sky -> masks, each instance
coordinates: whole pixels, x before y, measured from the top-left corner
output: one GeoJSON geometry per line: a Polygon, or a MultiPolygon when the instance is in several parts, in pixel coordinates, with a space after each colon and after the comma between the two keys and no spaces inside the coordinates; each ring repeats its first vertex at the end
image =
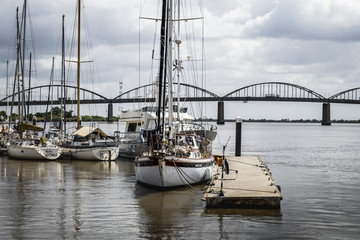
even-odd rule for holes
{"type": "MultiPolygon", "coordinates": [[[[206,66],[206,88],[218,95],[222,96],[236,89],[253,84],[270,81],[291,83],[305,87],[328,97],[345,90],[359,87],[360,63],[360,1],[356,0],[228,0],[224,1],[212,0],[199,1],[203,4],[202,12],[204,16],[204,39],[206,66]]],[[[154,35],[154,23],[149,23],[139,20],[139,16],[148,17],[160,16],[155,7],[159,0],[149,0],[122,1],[114,0],[83,0],[86,21],[92,52],[87,55],[94,63],[94,71],[97,76],[93,82],[85,82],[83,86],[110,97],[119,95],[119,81],[123,82],[123,92],[141,85],[147,84],[150,78],[148,67],[154,35]],[[141,44],[139,48],[139,35],[141,44]]],[[[28,36],[29,44],[35,46],[36,72],[34,79],[34,84],[44,85],[49,83],[53,57],[59,62],[61,51],[60,41],[62,14],[66,15],[65,22],[68,37],[70,35],[76,7],[76,0],[49,1],[45,0],[28,0],[33,36],[28,36]]],[[[233,118],[237,117],[257,119],[261,118],[274,119],[322,119],[322,104],[318,103],[236,102],[225,102],[225,118],[233,118]]],[[[6,60],[14,60],[14,31],[16,7],[22,12],[23,0],[0,0],[0,80],[6,82],[6,60]]],[[[360,107],[356,105],[331,104],[331,119],[360,119],[360,107]]],[[[216,117],[216,102],[206,104],[209,117],[216,117]]],[[[93,110],[88,110],[90,114],[98,113],[106,115],[106,106],[100,106],[93,110]]],[[[135,107],[131,105],[114,106],[114,116],[119,110],[135,107]]],[[[1,99],[5,94],[4,88],[0,91],[1,99]]],[[[55,64],[55,69],[59,69],[59,64],[55,64]]],[[[199,14],[194,9],[194,15],[199,14]]]]}

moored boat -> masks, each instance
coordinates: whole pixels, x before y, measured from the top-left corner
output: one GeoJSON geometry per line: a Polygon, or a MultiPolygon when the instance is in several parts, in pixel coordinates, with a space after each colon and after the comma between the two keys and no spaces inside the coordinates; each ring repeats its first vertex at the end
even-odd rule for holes
{"type": "Polygon", "coordinates": [[[195,134],[195,132],[188,131],[186,132],[180,132],[176,133],[173,139],[166,138],[164,142],[160,135],[151,133],[147,135],[147,140],[143,147],[144,149],[140,156],[135,159],[135,170],[137,181],[149,185],[162,188],[175,187],[194,184],[210,180],[215,169],[215,164],[211,152],[210,143],[200,136],[195,134]]]}
{"type": "MultiPolygon", "coordinates": [[[[175,113],[178,117],[180,112],[180,94],[178,87],[177,103],[174,103],[173,90],[174,86],[173,81],[173,76],[178,76],[178,86],[180,85],[180,76],[186,75],[182,71],[182,61],[180,55],[180,45],[182,42],[179,38],[179,34],[175,35],[174,22],[178,22],[178,34],[180,27],[180,22],[190,20],[180,16],[181,10],[175,11],[172,7],[176,6],[175,1],[171,0],[162,0],[162,8],[160,44],[160,64],[158,77],[156,103],[155,124],[152,128],[141,130],[140,138],[142,143],[139,153],[135,160],[135,172],[137,181],[153,187],[168,188],[197,184],[211,179],[216,166],[212,153],[211,143],[204,132],[200,133],[199,130],[194,123],[181,121],[183,119],[175,119],[175,113]],[[173,62],[172,55],[175,48],[173,44],[177,44],[177,58],[173,62]],[[173,15],[178,12],[177,18],[173,15]]],[[[180,7],[179,3],[176,7],[180,7]]]]}
{"type": "Polygon", "coordinates": [[[72,134],[73,138],[72,140],[66,142],[62,145],[63,151],[63,155],[68,156],[74,159],[83,160],[114,160],[118,157],[119,149],[116,142],[105,134],[101,129],[97,128],[83,126],[78,130],[72,134]]]}
{"type": "Polygon", "coordinates": [[[27,159],[32,160],[55,160],[60,157],[62,151],[60,147],[51,143],[46,141],[45,137],[41,137],[39,138],[35,132],[43,131],[43,128],[27,123],[22,122],[18,128],[19,134],[19,138],[15,138],[11,139],[7,145],[7,149],[8,153],[11,158],[27,159]]]}
{"type": "Polygon", "coordinates": [[[9,157],[13,158],[33,160],[55,160],[59,158],[61,154],[61,148],[53,144],[44,142],[44,140],[36,140],[32,139],[28,140],[20,139],[12,142],[7,146],[7,150],[9,155],[9,157]]]}

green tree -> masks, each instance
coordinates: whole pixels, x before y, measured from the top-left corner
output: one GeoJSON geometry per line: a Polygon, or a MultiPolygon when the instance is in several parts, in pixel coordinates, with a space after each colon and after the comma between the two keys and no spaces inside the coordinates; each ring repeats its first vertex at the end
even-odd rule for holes
{"type": "Polygon", "coordinates": [[[65,118],[72,118],[72,114],[73,112],[71,109],[70,111],[66,111],[65,114],[65,118]]]}
{"type": "Polygon", "coordinates": [[[4,120],[6,120],[8,116],[7,115],[5,111],[0,111],[0,116],[2,116],[4,120]]]}
{"type": "Polygon", "coordinates": [[[60,116],[61,110],[59,107],[53,107],[55,108],[51,108],[53,109],[51,110],[54,116],[60,116]]]}

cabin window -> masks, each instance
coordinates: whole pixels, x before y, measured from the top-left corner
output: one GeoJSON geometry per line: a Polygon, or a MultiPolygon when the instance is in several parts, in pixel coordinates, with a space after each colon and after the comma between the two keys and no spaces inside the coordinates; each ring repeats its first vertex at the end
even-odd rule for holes
{"type": "Polygon", "coordinates": [[[127,131],[130,132],[135,132],[137,127],[137,123],[129,123],[127,131]]]}
{"type": "Polygon", "coordinates": [[[192,137],[191,136],[187,136],[186,139],[187,144],[190,146],[194,146],[194,142],[192,137]]]}

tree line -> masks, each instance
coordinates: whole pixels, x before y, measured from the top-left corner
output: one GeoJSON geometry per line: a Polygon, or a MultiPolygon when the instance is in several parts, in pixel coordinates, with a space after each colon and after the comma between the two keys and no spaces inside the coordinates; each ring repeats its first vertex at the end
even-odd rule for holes
{"type": "MultiPolygon", "coordinates": [[[[61,117],[61,109],[58,107],[54,107],[48,112],[39,112],[35,114],[31,113],[27,116],[27,120],[32,121],[35,116],[37,121],[41,122],[48,121],[46,122],[52,121],[56,122],[60,121],[61,117]]],[[[108,119],[107,118],[100,116],[96,115],[94,116],[85,115],[81,116],[81,121],[105,121],[108,119]]],[[[73,112],[74,111],[70,110],[69,111],[65,111],[64,115],[64,119],[68,122],[78,121],[77,120],[77,116],[73,116],[73,112]]],[[[0,111],[0,116],[3,120],[7,120],[8,118],[6,111],[0,111]]],[[[13,120],[18,119],[18,114],[14,113],[13,112],[12,117],[13,120]]]]}

